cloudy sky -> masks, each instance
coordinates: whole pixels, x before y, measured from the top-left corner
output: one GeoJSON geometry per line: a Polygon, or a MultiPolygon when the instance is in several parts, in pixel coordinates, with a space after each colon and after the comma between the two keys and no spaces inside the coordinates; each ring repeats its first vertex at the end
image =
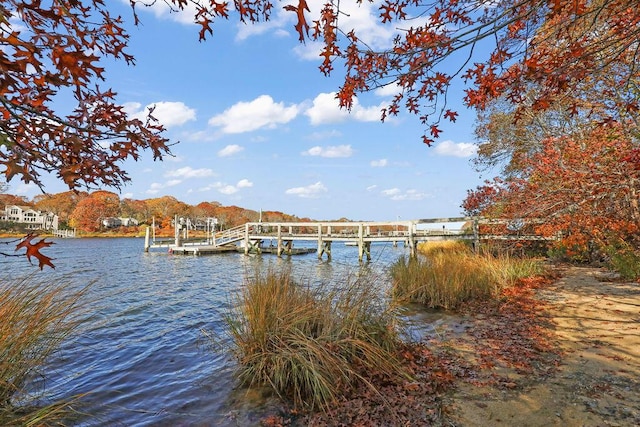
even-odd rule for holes
{"type": "MultiPolygon", "coordinates": [[[[169,13],[161,0],[152,8],[137,8],[142,24],[134,28],[128,0],[113,0],[108,4],[129,23],[131,37],[129,50],[136,58],[136,67],[128,67],[122,63],[107,64],[107,81],[118,93],[118,99],[131,115],[143,115],[148,107],[155,105],[154,115],[165,125],[174,156],[155,163],[148,154],[139,161],[125,164],[132,181],[122,189],[121,198],[145,199],[171,195],[189,204],[211,201],[258,210],[276,210],[301,217],[317,219],[387,220],[429,218],[461,215],[460,203],[469,190],[484,180],[469,163],[475,151],[473,131],[475,114],[462,108],[453,93],[448,104],[460,113],[456,124],[444,124],[442,138],[430,148],[421,143],[422,128],[416,117],[405,114],[381,124],[379,111],[390,100],[391,92],[379,91],[359,96],[350,114],[339,108],[333,94],[341,84],[339,67],[333,76],[325,77],[318,70],[317,46],[300,44],[294,29],[293,14],[275,9],[272,22],[258,25],[219,21],[207,42],[198,42],[198,28],[191,23],[192,16],[169,13]]],[[[386,47],[391,39],[394,27],[376,26],[377,6],[364,2],[341,21],[341,25],[358,28],[372,47],[386,47]]],[[[33,197],[39,190],[12,182],[8,192],[33,197]]],[[[47,181],[47,191],[55,193],[67,190],[60,182],[47,181]]],[[[320,7],[320,1],[308,1],[312,12],[320,7]]]]}

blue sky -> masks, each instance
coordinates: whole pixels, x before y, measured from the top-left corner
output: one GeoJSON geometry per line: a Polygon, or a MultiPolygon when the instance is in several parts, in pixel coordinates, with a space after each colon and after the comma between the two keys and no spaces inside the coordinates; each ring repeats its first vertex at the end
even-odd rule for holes
{"type": "MultiPolygon", "coordinates": [[[[173,156],[155,163],[147,152],[139,162],[128,162],[125,167],[132,179],[120,192],[121,198],[146,199],[169,195],[190,204],[206,201],[258,210],[275,210],[302,217],[325,220],[345,217],[354,220],[402,220],[461,215],[460,204],[469,189],[475,188],[483,179],[469,162],[475,150],[473,128],[476,114],[461,107],[459,91],[449,95],[449,105],[460,113],[456,123],[443,125],[444,134],[430,149],[420,141],[423,129],[416,117],[405,114],[381,124],[380,111],[393,94],[379,91],[360,96],[350,114],[339,109],[333,95],[340,85],[341,69],[337,68],[332,77],[325,77],[318,70],[317,45],[299,43],[293,27],[293,13],[274,10],[273,22],[256,25],[238,23],[234,20],[218,22],[207,42],[198,42],[198,27],[190,23],[193,15],[169,13],[161,0],[152,8],[137,7],[142,24],[135,28],[128,0],[110,0],[109,5],[127,21],[131,37],[128,52],[136,56],[136,67],[130,67],[121,62],[107,63],[106,82],[118,92],[117,100],[133,115],[142,115],[149,106],[156,105],[155,115],[167,128],[166,136],[178,144],[172,147],[173,156]]],[[[359,28],[373,47],[383,47],[390,42],[394,26],[380,27],[375,23],[376,7],[365,2],[341,21],[341,25],[359,28]]],[[[40,190],[14,181],[10,183],[9,193],[34,197],[40,190]]],[[[46,190],[55,193],[68,190],[55,179],[46,179],[46,190]]],[[[308,1],[312,12],[319,10],[320,1],[308,1]]]]}

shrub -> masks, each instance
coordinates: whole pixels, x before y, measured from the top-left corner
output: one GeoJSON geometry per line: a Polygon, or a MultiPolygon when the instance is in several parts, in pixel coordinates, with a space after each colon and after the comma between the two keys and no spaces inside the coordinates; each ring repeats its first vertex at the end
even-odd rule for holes
{"type": "Polygon", "coordinates": [[[466,300],[487,298],[495,296],[505,287],[512,285],[519,278],[540,274],[543,268],[536,260],[513,258],[507,255],[495,256],[487,252],[476,254],[463,242],[447,241],[449,242],[436,242],[420,245],[419,250],[422,256],[408,259],[402,257],[392,266],[390,271],[393,283],[392,295],[395,300],[401,302],[417,302],[431,308],[454,309],[466,300]]]}
{"type": "Polygon", "coordinates": [[[45,425],[64,417],[66,402],[60,402],[45,406],[30,404],[29,395],[25,387],[30,379],[38,375],[48,357],[57,349],[60,344],[78,325],[78,315],[81,310],[80,300],[85,290],[71,292],[66,285],[33,282],[33,276],[20,279],[0,279],[0,425],[45,425]]]}
{"type": "Polygon", "coordinates": [[[293,280],[289,272],[270,272],[248,279],[243,290],[234,302],[234,308],[226,317],[234,352],[240,363],[238,377],[243,384],[250,385],[257,384],[270,386],[279,396],[291,399],[295,405],[311,409],[325,409],[339,396],[347,393],[359,384],[371,385],[366,379],[368,375],[380,374],[392,376],[405,375],[394,354],[398,340],[393,322],[394,317],[380,297],[385,294],[364,277],[346,281],[342,287],[300,285],[293,280]]]}
{"type": "Polygon", "coordinates": [[[620,239],[612,243],[604,249],[608,256],[608,266],[619,273],[621,278],[628,280],[635,280],[640,278],[640,253],[634,249],[632,245],[620,239]]]}

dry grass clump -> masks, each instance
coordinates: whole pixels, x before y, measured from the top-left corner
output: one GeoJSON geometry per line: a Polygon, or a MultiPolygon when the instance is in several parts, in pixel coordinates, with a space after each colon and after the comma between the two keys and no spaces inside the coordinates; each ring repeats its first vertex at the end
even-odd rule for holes
{"type": "Polygon", "coordinates": [[[446,241],[444,242],[429,242],[420,246],[419,251],[423,256],[412,259],[401,258],[390,268],[393,282],[392,295],[399,302],[416,302],[432,308],[454,309],[466,300],[487,298],[497,296],[501,290],[514,284],[517,279],[542,273],[542,266],[535,259],[515,258],[505,255],[495,256],[489,253],[476,254],[462,241],[446,241]]]}
{"type": "Polygon", "coordinates": [[[47,425],[61,419],[65,413],[66,401],[43,406],[29,403],[34,394],[25,388],[30,379],[40,375],[40,371],[48,357],[57,349],[61,342],[73,332],[78,323],[78,315],[81,310],[80,301],[85,291],[70,291],[66,285],[50,283],[36,283],[32,276],[20,279],[0,279],[0,425],[47,425]]]}
{"type": "Polygon", "coordinates": [[[235,309],[227,317],[228,328],[233,342],[233,350],[240,362],[239,379],[246,385],[268,385],[281,397],[291,399],[296,406],[308,409],[326,409],[338,396],[346,394],[358,384],[370,384],[366,378],[370,375],[405,375],[393,352],[398,341],[393,322],[394,317],[381,298],[384,293],[366,279],[347,280],[343,287],[301,285],[294,281],[289,272],[270,272],[250,278],[235,302],[235,309]]]}

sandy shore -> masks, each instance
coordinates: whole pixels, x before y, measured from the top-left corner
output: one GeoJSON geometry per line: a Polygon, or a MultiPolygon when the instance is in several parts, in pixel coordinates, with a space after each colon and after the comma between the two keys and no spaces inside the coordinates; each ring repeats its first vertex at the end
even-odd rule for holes
{"type": "Polygon", "coordinates": [[[497,365],[492,369],[500,371],[501,377],[513,378],[512,387],[496,387],[462,382],[446,400],[446,424],[454,426],[564,426],[640,426],[640,284],[617,281],[609,274],[596,268],[564,267],[561,280],[536,292],[536,298],[543,302],[551,330],[552,341],[558,348],[557,368],[552,371],[539,371],[534,375],[521,375],[511,367],[497,365]]]}

